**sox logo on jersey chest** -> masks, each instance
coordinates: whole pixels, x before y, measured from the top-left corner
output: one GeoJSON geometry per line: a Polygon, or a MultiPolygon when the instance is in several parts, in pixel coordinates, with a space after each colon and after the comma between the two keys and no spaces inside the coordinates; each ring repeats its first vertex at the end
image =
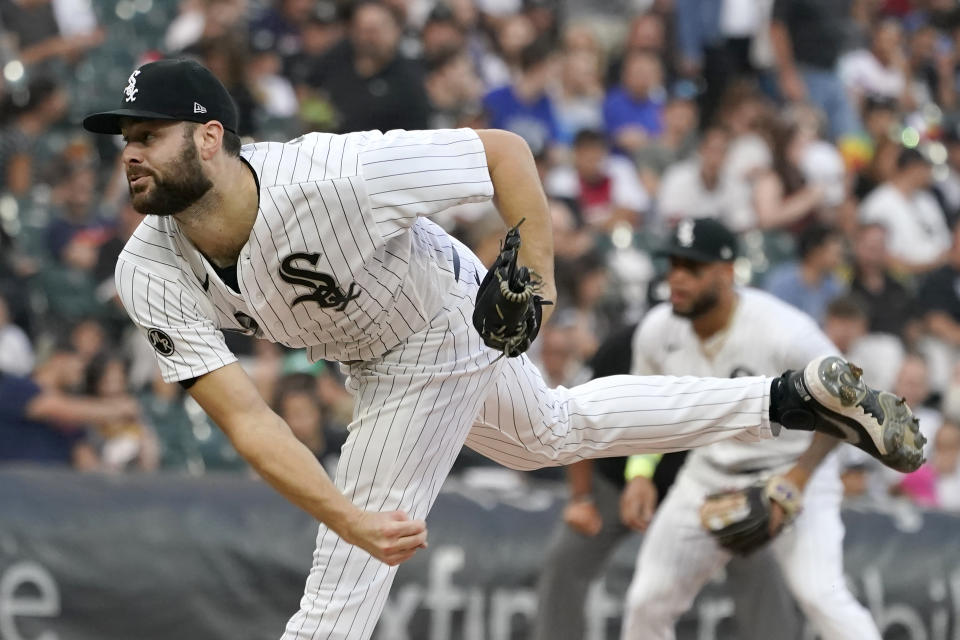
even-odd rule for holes
{"type": "Polygon", "coordinates": [[[355,282],[351,283],[346,293],[341,289],[331,275],[294,266],[294,262],[303,260],[315,267],[321,256],[321,253],[314,253],[296,252],[285,257],[281,262],[280,273],[281,279],[290,284],[311,287],[315,289],[310,293],[298,296],[291,302],[291,306],[301,303],[314,302],[324,308],[334,308],[338,311],[344,311],[348,303],[360,296],[355,282]]]}

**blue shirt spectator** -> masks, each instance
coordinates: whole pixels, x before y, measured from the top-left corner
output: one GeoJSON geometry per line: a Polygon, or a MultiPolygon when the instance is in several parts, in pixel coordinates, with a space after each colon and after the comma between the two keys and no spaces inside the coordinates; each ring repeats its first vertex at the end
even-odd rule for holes
{"type": "Polygon", "coordinates": [[[811,284],[805,280],[801,263],[791,262],[780,265],[772,270],[767,278],[766,289],[775,296],[804,311],[820,323],[824,320],[826,309],[830,302],[844,293],[845,289],[840,280],[834,274],[828,274],[821,281],[811,284]]]}
{"type": "Polygon", "coordinates": [[[0,463],[17,461],[49,464],[70,465],[72,460],[72,449],[81,436],[79,432],[69,433],[58,429],[34,416],[31,405],[42,393],[42,388],[29,378],[0,374],[0,463]]]}
{"type": "Polygon", "coordinates": [[[771,271],[767,277],[765,287],[770,293],[804,311],[820,324],[824,321],[827,307],[833,299],[845,293],[845,288],[835,273],[843,261],[844,246],[842,237],[835,229],[815,222],[805,229],[798,239],[798,252],[801,260],[782,264],[771,271]]]}
{"type": "Polygon", "coordinates": [[[0,373],[0,464],[18,462],[96,468],[99,463],[91,445],[86,442],[84,425],[137,418],[140,410],[136,401],[125,395],[102,398],[70,394],[61,390],[75,387],[83,376],[83,362],[79,355],[69,350],[57,350],[35,369],[31,377],[14,376],[0,373]]]}
{"type": "Polygon", "coordinates": [[[559,135],[559,128],[550,98],[545,94],[538,96],[531,102],[526,102],[516,94],[513,86],[506,86],[489,92],[484,98],[483,103],[489,118],[489,125],[494,128],[509,130],[523,137],[533,149],[543,148],[556,141],[559,135]]]}
{"type": "Polygon", "coordinates": [[[521,54],[521,74],[512,84],[489,92],[483,99],[483,105],[487,115],[489,126],[511,131],[523,137],[533,150],[538,151],[545,149],[557,141],[560,134],[559,125],[547,88],[555,74],[556,61],[553,48],[548,42],[538,40],[524,48],[521,54]]]}
{"type": "Polygon", "coordinates": [[[651,138],[657,138],[662,130],[662,115],[666,96],[663,86],[663,74],[662,63],[656,56],[644,51],[634,51],[629,54],[624,62],[620,87],[613,88],[608,93],[603,106],[604,120],[607,134],[616,148],[631,155],[643,148],[651,138]]]}

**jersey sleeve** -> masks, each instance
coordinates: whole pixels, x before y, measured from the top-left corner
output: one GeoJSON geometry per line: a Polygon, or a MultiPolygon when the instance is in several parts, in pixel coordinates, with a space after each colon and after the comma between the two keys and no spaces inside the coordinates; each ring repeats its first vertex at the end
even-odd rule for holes
{"type": "Polygon", "coordinates": [[[382,235],[386,238],[412,225],[418,216],[429,216],[459,204],[487,201],[492,198],[493,192],[483,144],[476,132],[470,129],[423,131],[391,131],[366,143],[359,155],[360,174],[364,180],[372,214],[382,235]]]}
{"type": "Polygon", "coordinates": [[[177,282],[159,277],[143,267],[121,258],[118,262],[115,274],[118,294],[129,316],[154,349],[163,378],[166,382],[175,382],[198,377],[236,361],[236,356],[227,348],[222,334],[211,319],[202,312],[200,304],[187,288],[177,282]]]}

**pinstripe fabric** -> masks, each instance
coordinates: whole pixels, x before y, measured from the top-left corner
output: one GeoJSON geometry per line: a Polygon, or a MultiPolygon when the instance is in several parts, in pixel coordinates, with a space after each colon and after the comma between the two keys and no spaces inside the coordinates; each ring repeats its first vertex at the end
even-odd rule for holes
{"type": "MultiPolygon", "coordinates": [[[[337,136],[313,133],[288,143],[261,143],[244,147],[242,156],[257,177],[260,190],[259,213],[237,263],[238,292],[230,289],[181,231],[175,218],[147,217],[126,246],[116,269],[118,292],[130,316],[143,331],[154,337],[164,378],[170,382],[198,376],[236,360],[223,343],[222,329],[243,330],[292,347],[306,347],[310,357],[352,362],[348,386],[356,396],[355,413],[334,482],[357,506],[379,510],[405,509],[413,518],[425,518],[461,446],[465,443],[507,466],[523,469],[569,463],[584,457],[682,449],[729,437],[752,438],[768,436],[766,378],[728,380],[616,377],[569,389],[549,390],[527,357],[505,360],[484,346],[472,326],[473,301],[484,270],[474,254],[424,217],[458,203],[488,200],[493,194],[482,143],[472,130],[420,132],[366,132],[337,136]],[[460,278],[454,276],[453,246],[460,255],[460,278]]],[[[300,610],[288,623],[282,640],[364,640],[371,635],[396,572],[321,527],[300,610]]]]}
{"type": "Polygon", "coordinates": [[[166,380],[174,381],[197,376],[233,361],[220,330],[251,331],[236,318],[238,313],[253,319],[262,337],[295,348],[307,348],[311,359],[366,360],[378,358],[427,325],[441,311],[454,281],[446,233],[423,217],[455,204],[487,200],[493,193],[481,140],[468,129],[418,132],[362,132],[345,135],[310,134],[288,143],[259,143],[243,147],[242,156],[258,177],[261,203],[249,240],[241,251],[237,268],[240,291],[232,291],[182,233],[175,218],[147,216],[126,245],[116,271],[117,287],[127,312],[144,332],[157,328],[169,336],[175,347],[174,354],[157,357],[166,380]],[[280,272],[285,257],[317,256],[312,264],[299,257],[291,265],[330,277],[340,293],[357,292],[343,308],[291,301],[314,292],[314,286],[286,281],[280,272]]]}
{"type": "MultiPolygon", "coordinates": [[[[684,449],[731,437],[754,439],[770,435],[766,414],[769,378],[714,379],[618,376],[594,381],[571,389],[547,389],[537,368],[525,357],[504,360],[482,345],[470,322],[478,279],[482,279],[484,269],[466,247],[449,238],[461,256],[462,276],[443,311],[429,326],[377,361],[352,365],[348,384],[356,396],[356,412],[337,472],[336,484],[358,505],[368,509],[403,509],[418,519],[426,516],[463,443],[511,468],[526,469],[569,463],[586,457],[684,449]]],[[[363,640],[371,636],[396,571],[341,541],[322,524],[300,611],[288,622],[282,640],[363,640]]]]}

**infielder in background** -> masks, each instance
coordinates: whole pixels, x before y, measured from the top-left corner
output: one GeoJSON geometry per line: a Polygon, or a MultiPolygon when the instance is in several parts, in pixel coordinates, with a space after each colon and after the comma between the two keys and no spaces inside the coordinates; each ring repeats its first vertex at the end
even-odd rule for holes
{"type": "MultiPolygon", "coordinates": [[[[707,495],[723,490],[744,488],[774,474],[784,474],[804,491],[802,510],[792,525],[779,534],[770,545],[792,594],[823,640],[880,640],[881,636],[868,611],[849,593],[844,576],[842,544],[845,530],[839,512],[843,493],[836,456],[829,455],[812,474],[796,461],[811,445],[810,433],[792,431],[774,439],[751,443],[726,440],[690,452],[668,497],[662,502],[643,538],[634,576],[626,601],[622,640],[669,640],[675,638],[674,625],[708,579],[732,557],[702,525],[700,511],[707,495]]],[[[680,223],[663,251],[670,257],[670,302],[650,310],[635,335],[632,373],[646,375],[754,376],[799,367],[813,358],[838,352],[811,317],[761,290],[734,287],[733,262],[737,238],[717,221],[706,219],[680,223]]]]}
{"type": "Polygon", "coordinates": [[[614,376],[572,388],[548,389],[526,355],[509,358],[484,344],[470,322],[484,269],[471,251],[426,218],[452,205],[495,198],[503,219],[512,228],[525,218],[518,261],[542,276],[541,295],[554,299],[552,235],[547,205],[529,148],[518,136],[502,131],[447,130],[309,134],[287,143],[239,144],[236,109],[225,89],[208,70],[193,62],[167,60],[135,69],[119,96],[120,108],[84,118],[88,131],[124,136],[122,157],[135,210],[147,215],[117,260],[116,283],[124,308],[154,346],[165,381],[180,381],[263,479],[322,523],[300,610],[287,624],[284,640],[313,638],[363,640],[371,636],[399,564],[428,543],[425,518],[462,444],[516,470],[571,463],[583,458],[693,448],[727,438],[764,439],[783,427],[841,432],[893,467],[914,469],[922,462],[911,414],[890,395],[867,389],[848,362],[825,358],[777,378],[712,379],[614,376]],[[238,330],[308,351],[310,358],[338,360],[347,368],[356,407],[333,483],[312,454],[266,404],[223,341],[222,330],[238,330]]]}
{"type": "MultiPolygon", "coordinates": [[[[585,609],[591,584],[605,572],[609,559],[619,544],[633,532],[646,530],[659,502],[666,497],[689,451],[662,454],[641,454],[627,458],[614,457],[580,461],[566,467],[570,494],[562,518],[551,537],[538,581],[538,607],[531,640],[585,640],[597,631],[588,626],[585,609]]],[[[773,554],[768,547],[746,557],[735,557],[727,567],[727,584],[734,602],[734,620],[739,640],[798,640],[802,631],[802,621],[792,597],[784,584],[773,554]]],[[[599,348],[588,364],[593,377],[627,374],[633,365],[633,344],[638,325],[632,325],[611,335],[599,348]]],[[[606,628],[598,632],[606,637],[606,628]]]]}

